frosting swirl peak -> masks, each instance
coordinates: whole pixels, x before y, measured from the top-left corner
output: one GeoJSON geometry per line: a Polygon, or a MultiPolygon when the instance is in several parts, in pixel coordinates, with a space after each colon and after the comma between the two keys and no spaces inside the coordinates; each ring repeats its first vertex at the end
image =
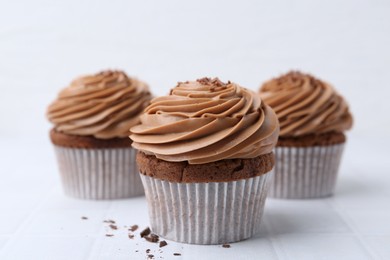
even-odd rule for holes
{"type": "Polygon", "coordinates": [[[130,137],[133,141],[133,147],[146,153],[155,155],[159,159],[175,162],[180,161],[187,161],[191,164],[202,164],[225,159],[244,158],[252,158],[271,152],[276,143],[279,130],[278,121],[272,109],[265,105],[255,93],[234,83],[224,83],[217,79],[204,78],[196,81],[179,82],[177,86],[171,90],[170,95],[153,99],[140,118],[141,124],[131,128],[132,135],[130,137]]]}
{"type": "Polygon", "coordinates": [[[86,135],[93,136],[100,139],[108,139],[118,137],[124,137],[128,136],[130,128],[139,122],[138,116],[147,105],[151,98],[151,95],[146,84],[134,78],[129,78],[123,71],[104,71],[97,74],[85,76],[76,79],[67,87],[60,92],[57,98],[49,107],[47,111],[47,118],[54,124],[57,131],[73,135],[86,135]]]}
{"type": "Polygon", "coordinates": [[[289,136],[301,136],[311,134],[318,134],[332,132],[342,132],[352,127],[352,118],[347,104],[343,98],[336,92],[332,86],[327,83],[317,79],[310,75],[299,72],[293,71],[276,78],[265,82],[260,89],[260,95],[264,102],[273,108],[279,120],[280,126],[280,136],[284,137],[289,136]]]}

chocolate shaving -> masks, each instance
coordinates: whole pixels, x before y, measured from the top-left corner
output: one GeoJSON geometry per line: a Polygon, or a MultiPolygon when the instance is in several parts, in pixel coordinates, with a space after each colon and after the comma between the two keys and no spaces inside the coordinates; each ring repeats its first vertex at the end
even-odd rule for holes
{"type": "Polygon", "coordinates": [[[139,227],[138,225],[132,225],[129,229],[129,231],[133,231],[132,232],[136,231],[139,227]]]}
{"type": "Polygon", "coordinates": [[[226,84],[220,80],[218,79],[220,78],[214,78],[211,82],[211,84],[217,87],[221,87],[226,86],[226,84]]]}
{"type": "Polygon", "coordinates": [[[117,223],[113,220],[104,220],[103,223],[109,223],[114,224],[117,223]]]}
{"type": "Polygon", "coordinates": [[[109,227],[114,230],[117,230],[118,228],[116,225],[110,224],[109,227]]]}
{"type": "Polygon", "coordinates": [[[212,79],[207,77],[203,77],[205,78],[198,79],[197,82],[199,82],[201,84],[211,86],[210,89],[211,92],[222,90],[227,88],[227,85],[231,84],[231,82],[229,80],[228,83],[225,83],[220,80],[217,77],[212,79]]]}
{"type": "Polygon", "coordinates": [[[211,79],[207,77],[202,77],[204,78],[197,79],[197,83],[198,82],[204,85],[210,85],[211,81],[211,79]]]}
{"type": "Polygon", "coordinates": [[[181,256],[181,254],[179,253],[175,253],[172,255],[177,256],[181,256]]]}
{"type": "Polygon", "coordinates": [[[159,236],[155,234],[151,234],[147,236],[144,236],[145,240],[149,241],[147,242],[157,243],[159,240],[159,236]]]}
{"type": "MultiPolygon", "coordinates": [[[[178,82],[177,83],[176,87],[177,87],[182,84],[187,84],[190,82],[188,81],[183,81],[185,82],[180,81],[178,82]]],[[[171,89],[171,91],[172,91],[172,90],[171,89]]]]}
{"type": "Polygon", "coordinates": [[[142,238],[150,234],[151,232],[150,228],[148,227],[144,229],[140,234],[141,238],[142,238]]]}
{"type": "Polygon", "coordinates": [[[159,246],[160,248],[165,246],[169,244],[164,240],[162,241],[160,241],[159,246]]]}
{"type": "Polygon", "coordinates": [[[111,234],[107,234],[104,236],[109,237],[113,237],[115,235],[111,234]]]}

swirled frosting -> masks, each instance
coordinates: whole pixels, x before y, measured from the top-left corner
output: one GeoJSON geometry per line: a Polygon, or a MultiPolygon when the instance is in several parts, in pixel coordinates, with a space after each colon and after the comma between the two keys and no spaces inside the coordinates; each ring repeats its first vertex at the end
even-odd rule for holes
{"type": "Polygon", "coordinates": [[[72,135],[93,136],[100,139],[108,139],[118,137],[127,137],[129,134],[129,129],[139,122],[139,115],[148,104],[151,99],[151,95],[146,84],[134,78],[129,78],[123,71],[104,71],[98,74],[81,77],[75,80],[67,87],[60,92],[57,98],[49,107],[47,111],[47,118],[54,124],[57,131],[72,135]]]}
{"type": "Polygon", "coordinates": [[[311,134],[318,134],[332,132],[342,132],[352,127],[352,118],[347,104],[343,98],[327,83],[317,79],[310,75],[293,71],[264,83],[260,90],[260,95],[264,102],[273,108],[279,120],[280,126],[280,136],[284,137],[293,136],[301,136],[311,134]]]}
{"type": "Polygon", "coordinates": [[[270,153],[277,142],[279,127],[276,116],[270,107],[266,106],[256,94],[251,91],[231,82],[223,83],[217,79],[204,78],[191,82],[179,82],[177,86],[171,90],[170,95],[153,99],[140,118],[141,124],[131,128],[133,144],[134,147],[148,154],[152,154],[160,159],[173,162],[182,161],[187,161],[191,164],[202,164],[226,159],[243,158],[254,158],[260,155],[270,153]]]}

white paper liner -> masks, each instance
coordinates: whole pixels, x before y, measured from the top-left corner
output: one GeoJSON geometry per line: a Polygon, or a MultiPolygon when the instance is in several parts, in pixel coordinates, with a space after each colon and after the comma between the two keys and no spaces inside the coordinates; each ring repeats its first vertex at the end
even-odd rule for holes
{"type": "Polygon", "coordinates": [[[164,181],[141,174],[141,178],[144,186],[148,205],[151,228],[153,232],[167,239],[179,242],[194,244],[219,244],[235,242],[249,238],[259,231],[259,226],[263,211],[268,189],[271,172],[257,177],[237,181],[225,182],[197,183],[176,183],[164,181]]]}
{"type": "Polygon", "coordinates": [[[135,162],[136,150],[132,148],[120,148],[88,149],[72,148],[55,146],[55,150],[64,191],[66,195],[73,197],[84,199],[114,199],[127,198],[145,194],[144,193],[138,170],[135,162]]]}
{"type": "Polygon", "coordinates": [[[305,147],[275,147],[275,173],[272,178],[269,193],[269,197],[291,199],[302,199],[317,198],[331,196],[334,192],[338,170],[344,146],[344,144],[336,144],[338,145],[305,147]]]}

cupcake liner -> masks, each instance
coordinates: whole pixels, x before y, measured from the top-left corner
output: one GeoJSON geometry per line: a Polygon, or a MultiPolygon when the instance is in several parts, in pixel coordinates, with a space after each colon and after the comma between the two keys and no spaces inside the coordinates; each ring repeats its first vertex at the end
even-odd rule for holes
{"type": "Polygon", "coordinates": [[[89,149],[71,148],[59,146],[55,146],[55,149],[64,191],[69,196],[84,199],[112,199],[127,198],[145,194],[144,193],[135,160],[136,151],[132,148],[119,148],[89,149]]]}
{"type": "Polygon", "coordinates": [[[317,198],[331,196],[334,192],[337,176],[339,166],[344,146],[344,144],[336,144],[338,145],[305,147],[275,147],[275,173],[271,181],[269,196],[274,198],[297,199],[317,198]]]}
{"type": "Polygon", "coordinates": [[[268,190],[269,176],[273,173],[271,172],[252,178],[228,182],[193,183],[175,183],[161,180],[140,174],[144,186],[148,205],[151,228],[157,234],[167,239],[179,242],[194,244],[220,244],[234,242],[246,239],[252,236],[259,231],[259,226],[268,190]]]}

